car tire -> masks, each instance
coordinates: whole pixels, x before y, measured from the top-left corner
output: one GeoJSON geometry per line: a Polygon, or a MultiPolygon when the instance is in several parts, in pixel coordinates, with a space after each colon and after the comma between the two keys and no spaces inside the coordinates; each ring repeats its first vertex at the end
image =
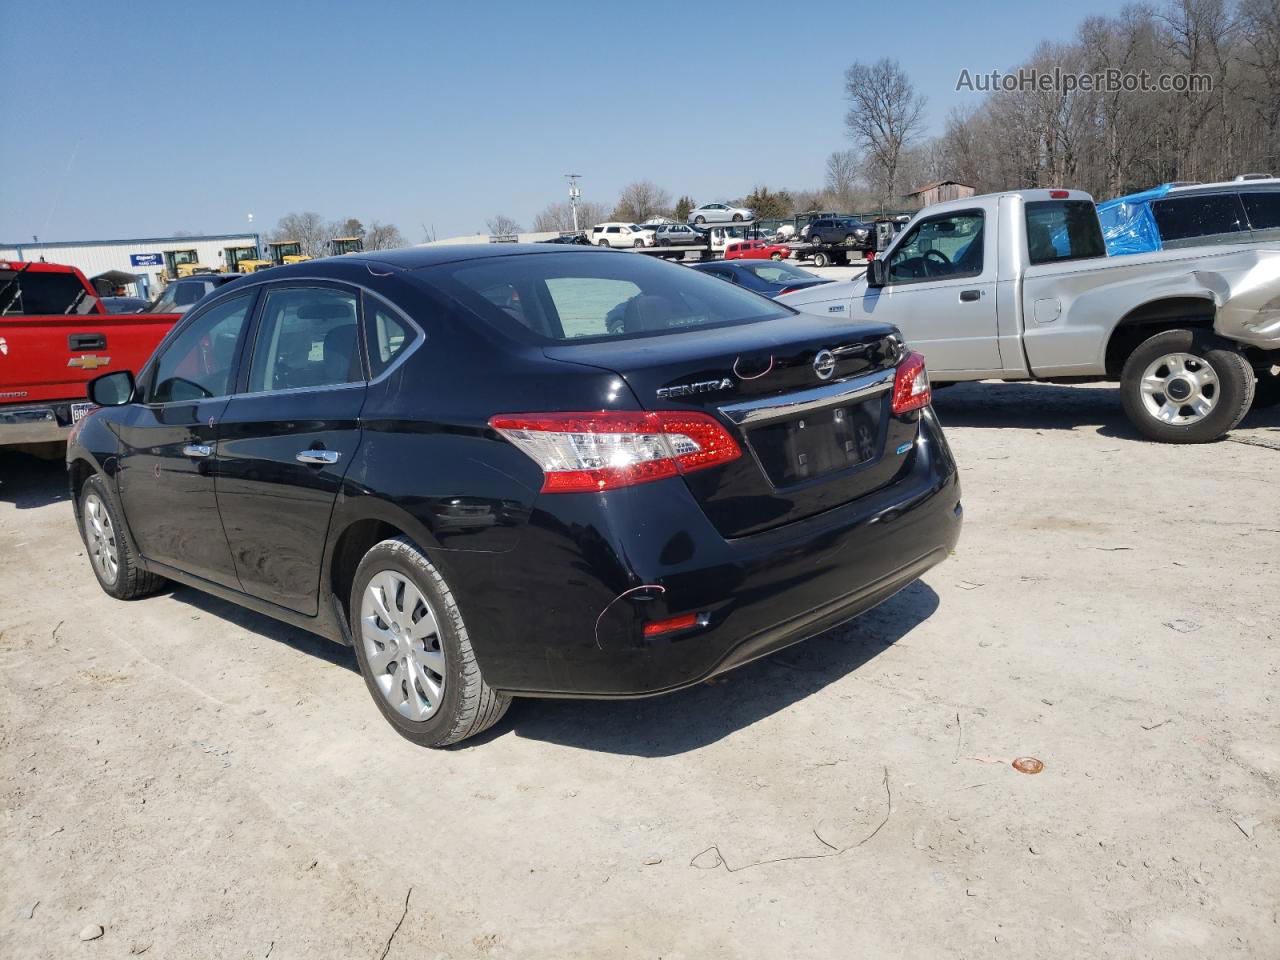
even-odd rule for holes
{"type": "Polygon", "coordinates": [[[633,248],[642,248],[646,245],[643,239],[638,239],[633,242],[633,248]]]}
{"type": "Polygon", "coordinates": [[[670,239],[662,238],[657,241],[658,246],[666,247],[671,245],[670,239]]]}
{"type": "Polygon", "coordinates": [[[607,239],[602,238],[597,242],[597,246],[606,247],[610,245],[607,239]]]}
{"type": "Polygon", "coordinates": [[[84,481],[79,497],[80,532],[95,575],[104,592],[117,599],[130,600],[154,594],[165,585],[165,579],[142,568],[139,554],[124,525],[105,480],[97,473],[84,481]]]}
{"type": "Polygon", "coordinates": [[[856,238],[854,234],[849,234],[844,237],[844,243],[847,245],[851,245],[856,242],[856,238]]]}
{"type": "Polygon", "coordinates": [[[813,257],[814,266],[820,268],[828,266],[830,262],[828,254],[823,251],[819,250],[814,252],[813,257]]]}
{"type": "Polygon", "coordinates": [[[367,552],[356,570],[349,602],[349,620],[359,666],[367,687],[381,713],[398,733],[418,746],[443,747],[476,735],[500,720],[510,705],[510,697],[497,692],[485,682],[471,645],[469,634],[453,595],[441,572],[411,540],[403,537],[383,540],[367,552]],[[429,633],[424,638],[413,631],[430,617],[429,633]]]}
{"type": "Polygon", "coordinates": [[[1217,440],[1240,423],[1252,404],[1255,390],[1253,370],[1247,360],[1227,342],[1202,331],[1175,329],[1156,334],[1139,345],[1126,360],[1121,376],[1121,400],[1127,417],[1147,439],[1169,443],[1202,443],[1217,440]]]}
{"type": "Polygon", "coordinates": [[[706,222],[705,216],[699,215],[694,218],[694,223],[700,225],[704,225],[706,222]]]}
{"type": "Polygon", "coordinates": [[[741,214],[736,213],[732,215],[731,221],[736,223],[738,222],[742,222],[743,218],[741,214]]]}
{"type": "Polygon", "coordinates": [[[780,252],[776,252],[771,255],[771,259],[775,261],[780,261],[784,259],[782,254],[780,252]]]}

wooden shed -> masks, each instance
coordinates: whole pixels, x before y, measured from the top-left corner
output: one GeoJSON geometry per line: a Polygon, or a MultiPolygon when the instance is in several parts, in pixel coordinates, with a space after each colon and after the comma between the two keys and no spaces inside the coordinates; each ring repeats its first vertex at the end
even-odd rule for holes
{"type": "Polygon", "coordinates": [[[970,197],[975,194],[975,187],[952,180],[941,180],[926,184],[907,194],[906,199],[913,204],[921,207],[952,200],[970,197]]]}

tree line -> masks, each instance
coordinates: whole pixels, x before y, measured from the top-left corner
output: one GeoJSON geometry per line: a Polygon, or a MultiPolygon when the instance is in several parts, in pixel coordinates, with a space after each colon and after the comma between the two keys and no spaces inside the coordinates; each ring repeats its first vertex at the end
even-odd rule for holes
{"type": "Polygon", "coordinates": [[[302,254],[315,258],[328,256],[328,240],[335,238],[360,237],[366,250],[391,249],[406,246],[408,242],[396,226],[373,221],[366,227],[359,219],[349,217],[331,221],[312,211],[302,213],[292,212],[281,217],[276,226],[268,235],[268,242],[296,242],[300,244],[302,254]]]}

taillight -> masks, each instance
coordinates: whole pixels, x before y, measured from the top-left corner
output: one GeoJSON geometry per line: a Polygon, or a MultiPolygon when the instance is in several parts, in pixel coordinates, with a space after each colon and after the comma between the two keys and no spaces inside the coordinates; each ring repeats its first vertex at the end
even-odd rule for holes
{"type": "Polygon", "coordinates": [[[894,381],[892,401],[892,412],[896,415],[923,408],[931,403],[931,388],[923,355],[912,351],[898,366],[894,381]]]}
{"type": "Polygon", "coordinates": [[[645,624],[642,631],[645,638],[651,638],[691,629],[697,627],[705,627],[709,621],[708,614],[685,614],[661,620],[649,622],[645,624]]]}
{"type": "Polygon", "coordinates": [[[707,414],[674,412],[600,412],[509,414],[493,416],[488,424],[536,462],[544,472],[543,493],[566,493],[602,491],[639,484],[722,465],[742,456],[738,444],[720,423],[707,414]]]}
{"type": "Polygon", "coordinates": [[[788,286],[779,291],[772,296],[776,297],[781,296],[793,292],[798,289],[800,289],[796,287],[788,286]]]}
{"type": "Polygon", "coordinates": [[[1067,199],[1069,196],[1069,191],[1065,190],[1051,190],[1049,194],[1051,199],[1067,199]]]}

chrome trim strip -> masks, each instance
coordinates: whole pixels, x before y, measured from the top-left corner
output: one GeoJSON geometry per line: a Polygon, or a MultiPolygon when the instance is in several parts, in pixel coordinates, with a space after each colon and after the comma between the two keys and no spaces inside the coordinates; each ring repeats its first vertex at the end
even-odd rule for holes
{"type": "Polygon", "coordinates": [[[896,373],[896,368],[891,367],[871,374],[835,382],[778,397],[766,398],[718,407],[719,412],[736,425],[745,426],[794,416],[814,410],[864,399],[891,389],[896,373]]]}

